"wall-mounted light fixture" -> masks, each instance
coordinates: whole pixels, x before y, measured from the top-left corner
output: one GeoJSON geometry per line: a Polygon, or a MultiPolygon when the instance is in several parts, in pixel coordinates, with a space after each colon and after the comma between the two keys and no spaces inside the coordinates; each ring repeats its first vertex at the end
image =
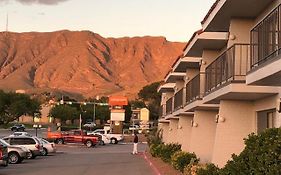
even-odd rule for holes
{"type": "Polygon", "coordinates": [[[182,126],[180,125],[179,124],[178,129],[182,129],[182,126]]]}
{"type": "Polygon", "coordinates": [[[236,38],[237,37],[233,34],[230,34],[229,37],[230,40],[235,40],[236,38]]]}
{"type": "Polygon", "coordinates": [[[169,128],[169,131],[172,131],[172,128],[169,128]]]}
{"type": "Polygon", "coordinates": [[[215,118],[215,122],[217,123],[221,123],[225,122],[225,118],[221,116],[218,114],[217,114],[215,118]]]}
{"type": "Polygon", "coordinates": [[[222,123],[225,122],[225,118],[223,117],[219,117],[219,118],[218,122],[222,123]]]}
{"type": "Polygon", "coordinates": [[[191,127],[198,127],[198,123],[197,123],[193,120],[191,120],[191,127]]]}
{"type": "Polygon", "coordinates": [[[206,61],[202,60],[201,63],[202,65],[206,65],[208,63],[206,61]]]}

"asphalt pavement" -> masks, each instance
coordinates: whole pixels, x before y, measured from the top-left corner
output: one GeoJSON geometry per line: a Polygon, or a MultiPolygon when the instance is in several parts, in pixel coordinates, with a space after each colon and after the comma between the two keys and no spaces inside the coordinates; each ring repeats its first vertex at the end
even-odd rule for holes
{"type": "Polygon", "coordinates": [[[131,153],[133,148],[133,144],[120,144],[114,145],[110,144],[103,146],[99,146],[92,148],[87,148],[82,145],[69,144],[65,145],[57,145],[58,152],[56,154],[45,157],[38,157],[34,160],[25,160],[23,163],[15,165],[10,165],[7,167],[0,167],[0,175],[102,175],[151,175],[155,174],[148,163],[145,160],[142,152],[147,148],[147,144],[139,144],[139,155],[132,155],[131,153]]]}

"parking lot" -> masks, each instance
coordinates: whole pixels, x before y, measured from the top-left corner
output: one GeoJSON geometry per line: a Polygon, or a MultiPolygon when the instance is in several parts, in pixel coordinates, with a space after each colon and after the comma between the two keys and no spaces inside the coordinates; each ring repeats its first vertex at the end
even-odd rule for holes
{"type": "MultiPolygon", "coordinates": [[[[122,143],[114,144],[98,145],[92,148],[88,148],[84,145],[80,144],[72,144],[56,145],[57,153],[46,156],[38,156],[34,159],[25,159],[21,164],[11,164],[7,167],[0,167],[0,175],[47,175],[51,174],[68,175],[77,175],[110,174],[139,175],[143,174],[147,175],[154,174],[153,171],[143,157],[143,152],[147,149],[147,144],[139,144],[139,155],[133,155],[131,154],[133,147],[132,143],[128,143],[120,142],[122,143]]],[[[8,129],[0,129],[0,138],[10,135],[13,132],[8,129]]],[[[47,131],[46,129],[42,129],[37,132],[38,137],[45,137],[47,131]]],[[[27,132],[35,136],[35,130],[28,128],[27,132]]]]}
{"type": "Polygon", "coordinates": [[[137,155],[131,155],[132,148],[132,144],[121,144],[113,145],[111,144],[103,146],[97,146],[93,148],[87,148],[82,145],[69,144],[65,145],[57,145],[57,153],[46,157],[40,156],[33,160],[25,160],[22,164],[10,165],[4,168],[2,166],[0,169],[0,175],[48,175],[52,174],[65,175],[96,175],[100,174],[107,175],[119,174],[126,175],[147,175],[154,174],[152,170],[149,165],[143,158],[142,152],[146,149],[147,144],[139,144],[139,149],[140,153],[137,155]]]}

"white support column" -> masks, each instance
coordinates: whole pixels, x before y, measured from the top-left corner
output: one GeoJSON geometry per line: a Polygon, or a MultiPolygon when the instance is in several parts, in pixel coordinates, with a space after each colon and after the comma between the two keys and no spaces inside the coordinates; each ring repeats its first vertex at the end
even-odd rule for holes
{"type": "Polygon", "coordinates": [[[214,147],[212,162],[222,168],[230,158],[233,153],[238,154],[244,149],[244,141],[243,139],[247,137],[250,133],[255,132],[255,115],[254,106],[253,102],[239,101],[221,100],[220,103],[218,123],[217,125],[216,132],[214,147]]]}
{"type": "Polygon", "coordinates": [[[193,123],[191,139],[190,143],[190,152],[194,152],[200,159],[202,163],[210,163],[212,159],[213,146],[214,144],[216,128],[215,117],[217,115],[218,111],[213,111],[195,110],[193,123]]]}

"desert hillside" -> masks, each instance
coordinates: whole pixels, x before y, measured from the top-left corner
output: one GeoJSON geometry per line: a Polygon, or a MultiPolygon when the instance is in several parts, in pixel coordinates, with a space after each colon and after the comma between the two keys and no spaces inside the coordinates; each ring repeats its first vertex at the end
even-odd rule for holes
{"type": "Polygon", "coordinates": [[[141,87],[156,81],[162,80],[178,55],[180,55],[184,46],[184,43],[169,42],[163,37],[106,38],[92,32],[86,31],[77,32],[67,31],[57,31],[59,32],[39,33],[35,32],[25,33],[0,33],[0,89],[12,90],[21,89],[28,91],[40,90],[40,89],[56,91],[56,90],[71,93],[81,94],[87,97],[97,95],[103,95],[120,94],[129,96],[133,96],[138,92],[141,87]]]}

